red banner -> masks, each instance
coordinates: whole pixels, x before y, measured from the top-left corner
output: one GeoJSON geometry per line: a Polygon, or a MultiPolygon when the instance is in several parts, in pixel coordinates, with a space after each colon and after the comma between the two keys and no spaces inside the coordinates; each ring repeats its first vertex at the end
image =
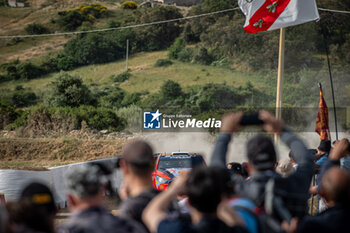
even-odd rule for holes
{"type": "Polygon", "coordinates": [[[323,95],[322,89],[320,87],[320,100],[318,112],[316,120],[315,132],[317,132],[320,136],[320,140],[328,139],[331,140],[330,134],[329,131],[328,109],[325,101],[323,95]]]}

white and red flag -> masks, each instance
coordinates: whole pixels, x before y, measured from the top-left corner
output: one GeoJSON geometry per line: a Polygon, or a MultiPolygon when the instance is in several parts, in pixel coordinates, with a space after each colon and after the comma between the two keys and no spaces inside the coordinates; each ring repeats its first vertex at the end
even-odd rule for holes
{"type": "Polygon", "coordinates": [[[244,26],[244,30],[248,33],[256,33],[262,31],[268,31],[290,26],[296,25],[311,21],[318,20],[319,16],[315,0],[238,0],[240,8],[245,15],[246,19],[244,26]]]}

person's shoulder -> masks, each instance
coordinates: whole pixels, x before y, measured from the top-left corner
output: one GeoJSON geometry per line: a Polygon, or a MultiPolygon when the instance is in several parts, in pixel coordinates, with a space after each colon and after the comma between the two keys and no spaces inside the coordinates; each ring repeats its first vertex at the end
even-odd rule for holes
{"type": "Polygon", "coordinates": [[[195,232],[191,229],[191,225],[190,223],[186,221],[182,221],[181,219],[170,218],[166,218],[159,223],[157,232],[160,233],[186,233],[195,232]]]}

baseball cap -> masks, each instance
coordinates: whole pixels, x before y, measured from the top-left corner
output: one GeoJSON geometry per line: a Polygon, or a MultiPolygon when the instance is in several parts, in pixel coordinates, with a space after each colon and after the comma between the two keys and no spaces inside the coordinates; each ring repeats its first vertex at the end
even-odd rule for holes
{"type": "Polygon", "coordinates": [[[24,187],[20,195],[20,201],[22,200],[26,200],[33,204],[37,206],[41,206],[46,207],[49,211],[50,212],[55,212],[56,210],[55,201],[52,193],[50,189],[45,185],[41,183],[37,182],[33,182],[24,187]]]}
{"type": "Polygon", "coordinates": [[[89,197],[97,195],[101,191],[104,184],[102,175],[98,166],[88,165],[81,165],[83,166],[78,166],[68,172],[65,178],[66,187],[69,192],[80,197],[89,197]]]}
{"type": "Polygon", "coordinates": [[[249,140],[247,143],[247,155],[248,159],[250,162],[256,169],[261,170],[266,170],[274,168],[277,158],[275,149],[273,144],[270,138],[267,137],[262,135],[257,135],[249,140]]]}
{"type": "Polygon", "coordinates": [[[330,152],[331,148],[331,141],[327,139],[323,139],[325,140],[321,140],[320,144],[318,148],[319,150],[327,152],[330,152]]]}
{"type": "Polygon", "coordinates": [[[132,164],[136,166],[153,166],[153,159],[154,161],[153,151],[150,145],[146,142],[142,140],[133,140],[124,145],[121,157],[119,157],[119,159],[123,159],[127,162],[132,164]]]}

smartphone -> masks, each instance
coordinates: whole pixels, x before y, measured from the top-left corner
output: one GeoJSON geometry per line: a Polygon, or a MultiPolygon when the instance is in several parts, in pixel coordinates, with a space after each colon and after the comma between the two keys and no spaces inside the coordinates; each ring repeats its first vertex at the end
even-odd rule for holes
{"type": "Polygon", "coordinates": [[[251,125],[261,125],[265,123],[263,121],[259,119],[259,115],[258,114],[254,114],[252,115],[243,115],[242,119],[241,117],[240,125],[244,126],[251,125]]]}

